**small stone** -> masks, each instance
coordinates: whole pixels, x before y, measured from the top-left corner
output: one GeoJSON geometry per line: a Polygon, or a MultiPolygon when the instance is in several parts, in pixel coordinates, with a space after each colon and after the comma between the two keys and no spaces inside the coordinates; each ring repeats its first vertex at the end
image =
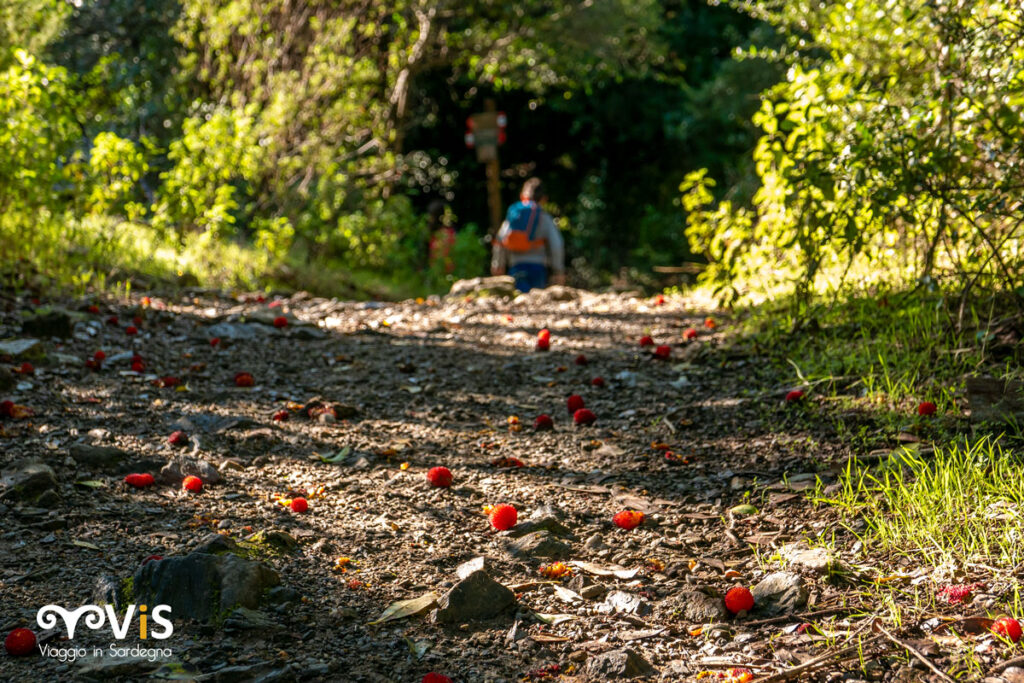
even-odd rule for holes
{"type": "Polygon", "coordinates": [[[488,619],[497,616],[512,607],[516,601],[515,594],[508,588],[495,581],[481,569],[470,574],[461,580],[437,602],[439,606],[433,617],[438,623],[460,624],[468,621],[488,619]]]}
{"type": "Polygon", "coordinates": [[[163,483],[178,485],[187,476],[198,476],[206,484],[218,484],[223,480],[219,471],[211,464],[205,461],[180,456],[171,460],[161,469],[157,479],[163,483]]]}
{"type": "Polygon", "coordinates": [[[36,460],[22,460],[14,463],[7,469],[0,472],[0,500],[28,502],[33,502],[47,491],[51,491],[57,487],[57,479],[54,470],[47,465],[36,460]]]}
{"type": "Polygon", "coordinates": [[[825,573],[839,566],[839,559],[825,548],[821,547],[812,548],[802,541],[785,545],[779,551],[781,557],[793,565],[805,568],[816,573],[825,573]]]}
{"type": "Polygon", "coordinates": [[[654,668],[641,656],[631,648],[624,648],[595,655],[588,660],[585,669],[589,681],[603,681],[638,677],[651,675],[655,673],[654,668]]]}
{"type": "Polygon", "coordinates": [[[27,357],[34,358],[39,357],[44,355],[42,344],[38,339],[18,339],[0,342],[0,355],[8,355],[17,358],[27,357]]]}
{"type": "Polygon", "coordinates": [[[298,541],[291,535],[283,530],[275,529],[261,530],[249,536],[246,540],[258,544],[265,544],[284,552],[290,552],[298,547],[298,541]]]}
{"type": "Polygon", "coordinates": [[[571,653],[568,657],[569,660],[574,662],[579,663],[586,661],[588,655],[586,651],[582,650],[576,650],[571,653]]]}
{"type": "Polygon", "coordinates": [[[806,605],[808,598],[808,591],[801,576],[791,572],[776,572],[766,576],[751,590],[755,601],[755,610],[759,613],[769,615],[789,613],[797,611],[806,605]]]}
{"type": "Polygon", "coordinates": [[[691,590],[679,594],[673,599],[686,622],[703,624],[724,620],[729,616],[721,597],[711,595],[701,590],[691,590]]]}
{"type": "Polygon", "coordinates": [[[461,564],[456,569],[456,574],[459,579],[464,579],[475,571],[486,570],[490,569],[489,563],[485,557],[481,556],[472,559],[461,564]]]}
{"type": "Polygon", "coordinates": [[[69,449],[70,456],[81,466],[100,468],[112,468],[129,458],[130,454],[120,448],[105,446],[97,446],[86,444],[72,444],[69,449]]]}
{"type": "Polygon", "coordinates": [[[644,616],[651,613],[651,605],[638,596],[621,591],[614,591],[608,595],[603,603],[596,608],[603,613],[626,614],[631,614],[637,616],[644,616]]]}
{"type": "Polygon", "coordinates": [[[507,545],[507,549],[513,556],[522,558],[567,559],[571,553],[571,547],[559,540],[550,531],[535,531],[515,540],[507,545]]]}
{"type": "Polygon", "coordinates": [[[222,461],[218,467],[218,472],[225,473],[231,471],[244,471],[244,465],[236,459],[229,458],[222,461]]]}
{"type": "Polygon", "coordinates": [[[224,631],[249,631],[258,630],[262,633],[281,632],[285,628],[276,620],[256,610],[243,607],[238,607],[231,611],[223,622],[224,631]]]}

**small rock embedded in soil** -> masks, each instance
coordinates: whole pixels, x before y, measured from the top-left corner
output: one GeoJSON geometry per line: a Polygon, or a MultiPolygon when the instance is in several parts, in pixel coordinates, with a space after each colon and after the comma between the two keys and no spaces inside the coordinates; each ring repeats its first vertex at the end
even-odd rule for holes
{"type": "Polygon", "coordinates": [[[571,547],[559,540],[550,531],[537,531],[528,534],[508,544],[507,549],[512,556],[523,558],[562,559],[567,559],[571,553],[571,547]]]}
{"type": "MultiPolygon", "coordinates": [[[[51,492],[56,496],[57,478],[53,469],[47,465],[37,460],[28,459],[15,462],[8,468],[0,472],[0,500],[33,503],[37,503],[47,492],[51,492]]],[[[43,502],[53,503],[52,496],[48,496],[49,500],[43,502]]]]}
{"type": "Polygon", "coordinates": [[[468,621],[489,619],[499,615],[513,606],[516,601],[514,592],[492,579],[484,570],[477,570],[462,579],[446,594],[438,602],[439,608],[434,614],[434,620],[439,623],[460,624],[468,621]]]}
{"type": "Polygon", "coordinates": [[[751,590],[755,603],[755,611],[762,614],[771,615],[788,613],[797,611],[805,607],[808,599],[808,591],[801,576],[790,572],[776,572],[766,576],[751,590]]]}
{"type": "Polygon", "coordinates": [[[594,682],[632,678],[651,675],[655,673],[655,668],[633,649],[629,648],[616,649],[593,656],[587,662],[585,669],[588,681],[594,682]]]}

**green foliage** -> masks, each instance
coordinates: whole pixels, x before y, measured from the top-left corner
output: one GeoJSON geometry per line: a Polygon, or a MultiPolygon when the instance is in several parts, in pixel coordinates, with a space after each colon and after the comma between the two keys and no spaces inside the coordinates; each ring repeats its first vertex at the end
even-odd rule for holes
{"type": "Polygon", "coordinates": [[[124,215],[131,219],[140,217],[145,209],[140,203],[131,201],[138,196],[138,183],[148,169],[145,152],[134,143],[109,132],[102,132],[96,136],[89,154],[87,174],[87,186],[91,188],[87,198],[89,212],[100,214],[124,215]]]}
{"type": "Polygon", "coordinates": [[[768,93],[755,121],[764,132],[753,154],[761,186],[753,200],[753,213],[733,212],[729,205],[704,209],[706,215],[691,220],[690,241],[715,264],[705,277],[751,294],[781,285],[794,286],[798,301],[806,303],[813,293],[879,281],[912,282],[946,277],[965,291],[980,283],[1013,289],[1020,285],[1024,272],[1018,248],[1020,221],[1016,208],[1023,169],[1018,142],[1024,131],[1024,82],[1011,56],[1024,54],[1018,26],[1024,15],[1018,4],[998,3],[978,6],[918,1],[897,6],[875,0],[858,0],[844,4],[740,5],[773,24],[787,36],[788,48],[781,53],[790,65],[786,80],[768,93]]]}

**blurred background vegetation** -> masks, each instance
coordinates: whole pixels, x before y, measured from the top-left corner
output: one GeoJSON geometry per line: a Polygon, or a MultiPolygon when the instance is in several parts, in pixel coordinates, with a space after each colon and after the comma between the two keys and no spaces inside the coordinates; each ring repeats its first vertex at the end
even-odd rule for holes
{"type": "Polygon", "coordinates": [[[492,98],[508,116],[508,142],[501,149],[503,201],[513,201],[525,176],[542,175],[565,236],[575,285],[661,284],[655,269],[700,261],[703,280],[727,303],[788,296],[799,309],[817,294],[884,287],[945,287],[962,296],[987,287],[1024,302],[1021,260],[1024,19],[1017,3],[944,0],[817,2],[682,0],[403,0],[292,0],[0,0],[0,239],[7,280],[38,274],[83,288],[121,280],[243,287],[285,286],[344,296],[401,296],[445,290],[449,279],[485,273],[487,213],[484,169],[463,142],[466,118],[492,98]],[[427,206],[440,199],[447,203],[459,229],[455,273],[427,270],[427,206]]]}

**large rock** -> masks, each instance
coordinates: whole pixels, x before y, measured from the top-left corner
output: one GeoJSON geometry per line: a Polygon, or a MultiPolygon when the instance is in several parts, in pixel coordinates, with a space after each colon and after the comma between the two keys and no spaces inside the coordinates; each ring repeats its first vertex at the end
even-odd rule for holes
{"type": "Polygon", "coordinates": [[[623,679],[652,675],[655,671],[651,664],[631,648],[624,648],[609,651],[591,657],[586,664],[585,672],[589,681],[603,681],[623,679]]]}
{"type": "Polygon", "coordinates": [[[440,623],[462,623],[474,620],[482,620],[495,617],[512,607],[516,601],[514,592],[492,579],[484,570],[478,570],[471,573],[459,582],[445,595],[438,602],[439,608],[434,614],[434,619],[440,623]]]}
{"type": "Polygon", "coordinates": [[[533,558],[563,560],[568,558],[571,554],[570,546],[559,540],[550,531],[535,531],[513,541],[507,545],[508,552],[518,558],[533,558]]]}
{"type": "MultiPolygon", "coordinates": [[[[170,605],[173,620],[192,619],[202,623],[220,623],[238,608],[257,609],[266,591],[280,583],[279,575],[268,566],[260,562],[250,560],[230,552],[215,554],[204,552],[193,552],[188,555],[147,562],[136,571],[129,583],[111,594],[109,578],[100,579],[99,597],[102,602],[113,602],[118,609],[125,603],[156,605],[161,604],[170,605]]],[[[234,545],[229,542],[224,548],[234,545]]]]}
{"type": "Polygon", "coordinates": [[[460,298],[468,296],[477,297],[512,297],[516,295],[515,280],[512,276],[494,276],[460,280],[456,281],[452,286],[448,296],[455,298],[460,298]]]}
{"type": "Polygon", "coordinates": [[[32,503],[48,494],[52,495],[57,486],[57,479],[54,470],[47,465],[37,460],[22,460],[14,463],[8,468],[0,472],[0,500],[7,501],[32,503]]]}
{"type": "Polygon", "coordinates": [[[808,599],[808,591],[801,576],[790,572],[776,572],[766,576],[751,590],[755,603],[755,610],[766,615],[784,614],[797,611],[805,607],[808,599]]]}

